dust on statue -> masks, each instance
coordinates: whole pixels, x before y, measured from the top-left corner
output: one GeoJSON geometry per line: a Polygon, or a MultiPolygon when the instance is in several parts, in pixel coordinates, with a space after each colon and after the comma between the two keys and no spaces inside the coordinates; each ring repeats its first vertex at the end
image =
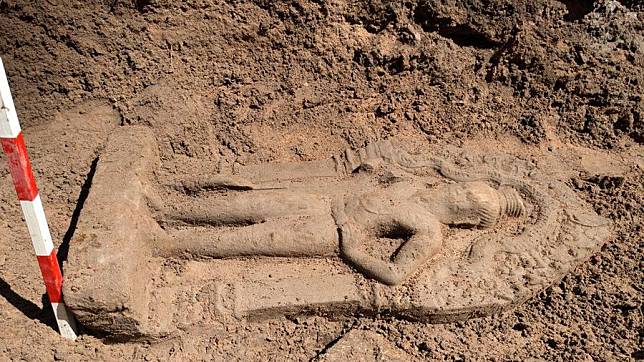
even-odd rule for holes
{"type": "Polygon", "coordinates": [[[277,164],[235,165],[221,172],[179,176],[163,167],[154,135],[145,127],[126,127],[115,133],[102,155],[71,246],[66,271],[65,297],[70,308],[85,327],[115,339],[150,339],[166,336],[183,329],[232,322],[240,318],[269,318],[284,315],[343,315],[351,314],[392,315],[428,322],[446,322],[493,314],[517,305],[564,276],[568,271],[591,256],[610,237],[610,224],[591,210],[563,182],[515,156],[482,154],[464,158],[448,152],[443,158],[427,156],[441,153],[437,150],[413,155],[392,141],[380,141],[326,160],[277,164]]]}

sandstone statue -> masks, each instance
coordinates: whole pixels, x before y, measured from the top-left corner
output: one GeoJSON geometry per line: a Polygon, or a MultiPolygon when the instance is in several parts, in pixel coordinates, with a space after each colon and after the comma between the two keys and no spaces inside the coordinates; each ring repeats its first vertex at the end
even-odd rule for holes
{"type": "Polygon", "coordinates": [[[412,153],[394,141],[379,141],[318,161],[245,165],[233,164],[214,173],[197,168],[189,176],[165,167],[157,152],[158,144],[150,129],[143,127],[124,127],[115,134],[100,157],[93,183],[73,238],[65,268],[64,294],[68,305],[84,327],[114,339],[153,339],[171,335],[178,330],[216,323],[233,323],[241,318],[270,318],[286,315],[392,315],[408,319],[439,323],[495,314],[521,303],[564,276],[568,271],[591,256],[610,236],[610,223],[597,215],[566,184],[567,171],[556,158],[540,159],[540,164],[509,154],[425,147],[424,152],[412,153]]]}

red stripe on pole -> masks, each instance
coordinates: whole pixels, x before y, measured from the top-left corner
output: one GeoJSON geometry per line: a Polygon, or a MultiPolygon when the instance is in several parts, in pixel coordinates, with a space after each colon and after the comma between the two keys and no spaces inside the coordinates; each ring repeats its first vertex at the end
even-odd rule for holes
{"type": "Polygon", "coordinates": [[[45,283],[48,296],[51,303],[62,303],[62,284],[63,280],[56,255],[55,249],[49,256],[37,256],[38,261],[43,278],[45,283]]]}
{"type": "Polygon", "coordinates": [[[37,195],[38,191],[31,167],[22,132],[20,132],[16,138],[2,138],[2,147],[8,158],[9,168],[13,178],[14,184],[19,200],[26,201],[33,201],[37,195]]]}

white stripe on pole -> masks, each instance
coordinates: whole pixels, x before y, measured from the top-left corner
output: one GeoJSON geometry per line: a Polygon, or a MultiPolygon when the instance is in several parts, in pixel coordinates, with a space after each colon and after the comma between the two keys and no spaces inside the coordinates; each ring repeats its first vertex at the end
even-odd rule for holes
{"type": "Polygon", "coordinates": [[[15,109],[3,64],[0,58],[0,138],[15,138],[19,134],[21,130],[15,109]]]}
{"type": "Polygon", "coordinates": [[[21,206],[31,237],[34,249],[37,256],[49,256],[54,248],[41,200],[39,195],[32,201],[20,201],[21,206]]]}
{"type": "Polygon", "coordinates": [[[63,303],[51,303],[53,311],[55,315],[60,334],[65,338],[75,340],[77,337],[75,330],[77,330],[76,325],[75,319],[70,315],[63,303]]]}

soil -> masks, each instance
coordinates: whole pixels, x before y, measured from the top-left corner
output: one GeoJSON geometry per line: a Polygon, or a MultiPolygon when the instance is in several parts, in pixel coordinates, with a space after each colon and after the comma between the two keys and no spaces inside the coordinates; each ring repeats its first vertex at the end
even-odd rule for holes
{"type": "Polygon", "coordinates": [[[0,53],[7,71],[53,235],[63,261],[69,248],[105,141],[115,127],[148,126],[154,131],[165,172],[186,175],[196,168],[215,171],[235,162],[248,165],[271,161],[300,161],[325,159],[349,147],[363,147],[367,142],[400,137],[424,144],[457,146],[514,141],[515,147],[549,152],[565,146],[575,148],[586,168],[566,183],[599,214],[613,221],[613,239],[589,261],[527,303],[503,315],[448,324],[425,324],[387,317],[283,318],[270,321],[212,325],[212,329],[185,329],[179,336],[156,343],[116,343],[85,333],[75,342],[61,340],[54,328],[31,247],[7,170],[0,170],[0,320],[0,359],[31,360],[108,360],[263,359],[316,360],[349,342],[342,337],[356,330],[379,334],[408,358],[460,360],[497,359],[623,360],[644,358],[642,319],[642,219],[644,208],[644,103],[642,99],[644,83],[644,7],[636,1],[428,1],[207,1],[174,2],[165,0],[47,1],[37,2],[1,0],[0,53]]]}

